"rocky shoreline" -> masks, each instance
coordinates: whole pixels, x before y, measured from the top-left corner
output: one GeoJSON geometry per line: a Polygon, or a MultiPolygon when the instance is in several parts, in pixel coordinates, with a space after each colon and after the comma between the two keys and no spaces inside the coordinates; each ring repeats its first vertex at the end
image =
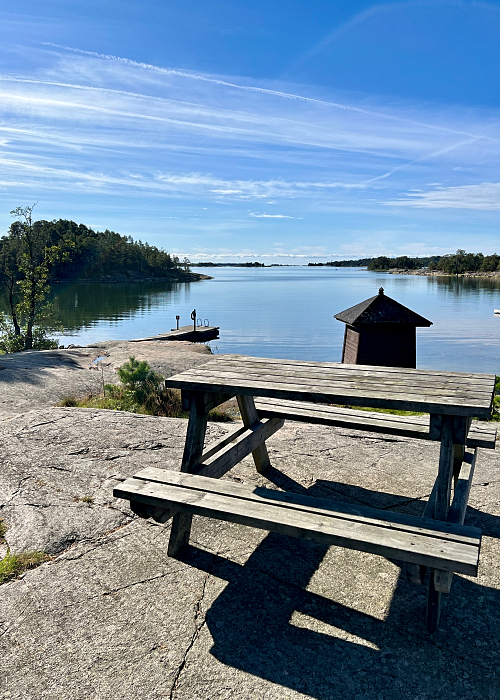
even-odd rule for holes
{"type": "Polygon", "coordinates": [[[190,282],[213,279],[213,277],[201,273],[187,272],[180,270],[173,270],[168,275],[158,276],[150,276],[144,275],[130,271],[126,274],[120,274],[104,275],[92,278],[81,278],[69,279],[51,280],[51,284],[72,283],[122,283],[127,282],[131,283],[140,282],[190,282]]]}
{"type": "Polygon", "coordinates": [[[384,271],[388,274],[424,276],[443,277],[453,278],[458,277],[481,277],[485,278],[500,277],[500,270],[489,272],[466,272],[458,274],[451,274],[440,271],[430,271],[425,269],[419,270],[412,270],[394,268],[384,271]]]}
{"type": "Polygon", "coordinates": [[[118,383],[116,368],[124,364],[133,355],[139,360],[146,360],[154,370],[167,377],[208,361],[212,351],[204,344],[179,341],[172,342],[159,340],[146,342],[116,341],[107,341],[86,346],[54,350],[20,352],[0,356],[0,384],[3,389],[0,395],[0,418],[9,419],[27,411],[54,407],[66,396],[82,397],[88,394],[101,394],[103,383],[118,383]]]}

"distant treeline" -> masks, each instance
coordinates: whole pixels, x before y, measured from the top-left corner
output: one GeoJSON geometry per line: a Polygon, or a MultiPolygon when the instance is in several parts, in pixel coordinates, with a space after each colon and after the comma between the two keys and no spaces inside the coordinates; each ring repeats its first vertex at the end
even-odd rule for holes
{"type": "Polygon", "coordinates": [[[417,258],[411,258],[407,256],[400,256],[396,258],[391,258],[384,256],[380,256],[376,258],[365,258],[354,260],[333,261],[324,263],[308,263],[309,266],[357,267],[366,267],[370,270],[386,270],[391,268],[410,269],[419,269],[430,265],[436,263],[440,260],[440,256],[436,256],[417,258]]]}
{"type": "MultiPolygon", "coordinates": [[[[182,263],[178,258],[158,248],[108,230],[102,232],[96,231],[82,224],[60,219],[52,221],[41,220],[33,223],[33,229],[37,246],[48,248],[55,245],[60,251],[50,268],[50,280],[99,279],[122,275],[132,278],[150,277],[154,278],[167,277],[173,272],[182,270],[187,271],[189,262],[186,258],[182,263]]],[[[16,228],[20,223],[14,221],[9,230],[9,234],[0,238],[0,261],[7,256],[13,260],[16,256],[16,242],[19,238],[16,228]]]]}
{"type": "Polygon", "coordinates": [[[410,270],[427,268],[431,271],[437,271],[449,274],[462,274],[466,272],[492,272],[500,269],[500,255],[494,254],[485,256],[481,253],[467,253],[463,250],[459,249],[455,254],[415,258],[404,256],[393,258],[382,256],[372,259],[367,266],[368,270],[379,271],[396,268],[410,270]]]}
{"type": "Polygon", "coordinates": [[[484,255],[481,253],[467,253],[463,250],[457,250],[456,254],[443,256],[436,265],[429,265],[429,269],[441,271],[450,274],[461,274],[465,272],[492,272],[500,269],[500,254],[484,255]]]}
{"type": "Polygon", "coordinates": [[[322,266],[345,267],[366,267],[370,262],[373,258],[363,258],[365,259],[353,260],[334,261],[323,263],[308,263],[308,266],[322,266]]]}
{"type": "Polygon", "coordinates": [[[384,256],[379,256],[379,257],[371,259],[367,266],[370,271],[380,271],[394,268],[411,270],[420,269],[428,267],[435,270],[441,259],[441,256],[417,257],[413,258],[406,256],[400,256],[395,258],[391,258],[384,256]]]}
{"type": "Polygon", "coordinates": [[[385,271],[391,269],[416,270],[426,268],[431,271],[438,271],[448,274],[462,274],[466,272],[492,272],[500,269],[500,255],[494,254],[485,256],[481,253],[468,253],[460,249],[454,254],[439,256],[417,257],[413,258],[408,256],[391,257],[383,256],[353,260],[335,261],[323,263],[309,263],[309,266],[358,267],[366,267],[370,271],[385,271]]]}
{"type": "MultiPolygon", "coordinates": [[[[194,267],[267,267],[264,263],[255,262],[237,263],[224,263],[202,262],[190,264],[194,267]]],[[[278,265],[270,265],[273,266],[280,266],[278,265]]]]}

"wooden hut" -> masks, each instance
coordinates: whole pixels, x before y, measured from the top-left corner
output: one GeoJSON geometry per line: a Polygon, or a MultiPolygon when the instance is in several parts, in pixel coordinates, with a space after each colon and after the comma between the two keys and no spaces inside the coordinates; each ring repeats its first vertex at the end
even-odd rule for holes
{"type": "Polygon", "coordinates": [[[416,368],[416,327],[430,327],[431,322],[384,294],[384,289],[380,288],[377,295],[343,311],[335,315],[336,319],[346,323],[342,357],[343,363],[416,368]]]}

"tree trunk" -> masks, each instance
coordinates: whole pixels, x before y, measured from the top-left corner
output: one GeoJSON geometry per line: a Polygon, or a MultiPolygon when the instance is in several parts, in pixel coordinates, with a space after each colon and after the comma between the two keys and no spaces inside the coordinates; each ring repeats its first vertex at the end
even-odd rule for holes
{"type": "Polygon", "coordinates": [[[17,315],[14,300],[13,285],[10,285],[8,293],[8,298],[14,330],[15,335],[20,335],[21,333],[20,327],[17,319],[17,315]]]}
{"type": "Polygon", "coordinates": [[[35,285],[37,282],[33,281],[32,286],[30,292],[30,305],[27,323],[27,328],[25,340],[25,349],[28,350],[32,349],[33,345],[33,328],[35,321],[35,309],[36,305],[35,294],[35,285]]]}
{"type": "Polygon", "coordinates": [[[25,349],[28,350],[32,349],[33,345],[33,339],[32,334],[33,324],[30,320],[27,325],[27,330],[25,340],[25,349]]]}

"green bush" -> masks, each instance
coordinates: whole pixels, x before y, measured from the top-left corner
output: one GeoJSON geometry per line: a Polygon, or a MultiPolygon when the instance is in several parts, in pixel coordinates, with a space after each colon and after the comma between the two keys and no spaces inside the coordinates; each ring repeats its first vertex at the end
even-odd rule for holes
{"type": "MultiPolygon", "coordinates": [[[[95,408],[124,411],[164,417],[188,417],[187,412],[183,411],[180,390],[165,387],[163,377],[152,369],[146,361],[139,361],[131,356],[128,361],[117,370],[122,386],[111,384],[104,385],[104,393],[98,396],[88,395],[80,399],[73,396],[65,396],[59,404],[61,406],[95,408]]],[[[215,409],[209,412],[209,419],[216,421],[233,421],[232,417],[219,409],[215,409]]]]}
{"type": "MultiPolygon", "coordinates": [[[[21,334],[15,334],[13,326],[4,313],[0,318],[0,352],[5,353],[13,353],[22,351],[26,349],[26,329],[21,328],[21,334]]],[[[32,349],[39,350],[58,349],[60,340],[47,337],[47,330],[39,326],[33,327],[32,336],[33,342],[32,349]]]]}
{"type": "Polygon", "coordinates": [[[498,422],[500,422],[500,376],[496,376],[495,388],[494,393],[492,412],[491,420],[498,422]]]}

